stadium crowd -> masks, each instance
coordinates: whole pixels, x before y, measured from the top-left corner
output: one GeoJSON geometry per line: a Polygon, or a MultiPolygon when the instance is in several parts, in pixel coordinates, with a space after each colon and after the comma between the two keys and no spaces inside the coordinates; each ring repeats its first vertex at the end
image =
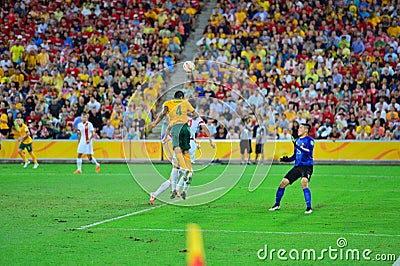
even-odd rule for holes
{"type": "Polygon", "coordinates": [[[290,139],[292,135],[296,138],[299,124],[308,122],[311,126],[310,136],[318,139],[375,140],[400,140],[400,58],[400,5],[399,1],[335,0],[281,1],[277,0],[235,1],[223,0],[217,4],[204,30],[203,37],[197,43],[199,49],[195,59],[199,73],[193,77],[194,82],[185,90],[199,110],[209,117],[208,125],[215,138],[255,138],[262,128],[266,133],[258,142],[268,139],[290,139]],[[253,129],[253,134],[246,131],[248,121],[253,129]]]}
{"type": "MultiPolygon", "coordinates": [[[[184,90],[199,111],[209,118],[207,122],[215,138],[247,138],[242,121],[253,127],[255,136],[258,129],[265,129],[267,139],[290,139],[291,135],[296,136],[299,123],[311,123],[311,136],[320,139],[399,140],[400,82],[400,47],[398,42],[400,31],[400,4],[394,0],[377,1],[373,0],[289,1],[272,0],[236,1],[221,0],[215,7],[198,45],[195,61],[200,75],[195,77],[195,82],[185,85],[184,90]]],[[[7,138],[17,138],[14,120],[20,116],[29,127],[34,138],[72,139],[76,137],[75,127],[82,112],[88,112],[96,130],[97,138],[120,139],[137,139],[146,137],[145,127],[154,114],[156,97],[162,92],[193,26],[200,4],[196,1],[154,1],[150,2],[113,0],[103,1],[20,0],[6,2],[0,8],[0,130],[7,138]]]]}
{"type": "Polygon", "coordinates": [[[163,89],[177,61],[194,24],[199,8],[199,2],[183,0],[174,1],[90,0],[16,0],[0,2],[0,131],[6,138],[18,138],[16,119],[21,117],[29,127],[33,138],[44,139],[73,139],[77,137],[75,128],[79,122],[82,112],[87,112],[96,130],[96,138],[118,139],[122,138],[137,139],[145,137],[145,126],[150,120],[155,108],[154,103],[163,89]]]}

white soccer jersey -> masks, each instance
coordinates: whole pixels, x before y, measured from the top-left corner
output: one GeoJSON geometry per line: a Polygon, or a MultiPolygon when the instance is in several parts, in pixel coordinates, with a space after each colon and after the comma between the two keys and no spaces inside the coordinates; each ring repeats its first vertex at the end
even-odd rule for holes
{"type": "Polygon", "coordinates": [[[78,131],[80,131],[81,137],[79,143],[87,144],[87,141],[91,139],[94,129],[93,125],[91,122],[87,121],[84,125],[82,122],[78,124],[78,131]]]}
{"type": "Polygon", "coordinates": [[[200,116],[196,118],[190,119],[188,120],[188,124],[190,128],[190,135],[191,139],[194,139],[195,137],[195,135],[198,129],[201,125],[205,125],[205,123],[200,116]]]}
{"type": "Polygon", "coordinates": [[[81,136],[78,146],[78,153],[83,154],[93,154],[93,147],[91,138],[93,134],[94,130],[94,128],[91,122],[87,121],[86,123],[82,123],[82,122],[78,124],[78,131],[80,132],[81,136]],[[87,141],[90,140],[88,144],[87,141]]]}

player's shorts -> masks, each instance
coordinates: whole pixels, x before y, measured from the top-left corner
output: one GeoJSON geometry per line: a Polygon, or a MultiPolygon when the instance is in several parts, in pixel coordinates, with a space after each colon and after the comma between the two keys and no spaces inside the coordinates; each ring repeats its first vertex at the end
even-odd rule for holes
{"type": "Polygon", "coordinates": [[[256,148],[255,146],[256,150],[256,154],[261,154],[263,152],[264,148],[264,144],[256,144],[256,148]]]}
{"type": "Polygon", "coordinates": [[[172,140],[172,148],[179,147],[183,150],[189,150],[190,148],[190,129],[188,125],[189,124],[177,124],[172,126],[171,130],[172,140]]]}
{"type": "Polygon", "coordinates": [[[313,171],[313,166],[295,166],[286,174],[284,178],[288,179],[290,183],[290,184],[294,183],[297,179],[305,177],[306,178],[310,181],[313,171]]]}
{"type": "Polygon", "coordinates": [[[195,161],[195,155],[197,148],[197,146],[194,140],[192,139],[190,139],[190,145],[189,154],[191,158],[191,162],[194,163],[195,161]]]}
{"type": "Polygon", "coordinates": [[[243,154],[244,154],[244,153],[247,148],[248,153],[251,154],[252,152],[251,141],[250,139],[248,140],[241,140],[240,143],[240,153],[243,154]]]}
{"type": "Polygon", "coordinates": [[[32,150],[32,142],[28,144],[20,143],[19,148],[19,149],[23,150],[26,149],[29,153],[32,152],[33,148],[32,150]]]}
{"type": "Polygon", "coordinates": [[[92,155],[94,154],[93,149],[93,145],[91,141],[89,144],[83,143],[79,143],[78,146],[77,153],[80,154],[85,154],[92,155]]]}

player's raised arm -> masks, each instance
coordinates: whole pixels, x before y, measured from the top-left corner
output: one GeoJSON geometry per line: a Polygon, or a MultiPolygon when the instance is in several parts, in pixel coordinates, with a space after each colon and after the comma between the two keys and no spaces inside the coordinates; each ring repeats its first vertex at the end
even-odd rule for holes
{"type": "Polygon", "coordinates": [[[155,121],[151,122],[148,127],[148,129],[149,131],[157,125],[168,113],[168,107],[166,106],[164,106],[163,110],[158,116],[155,121]]]}
{"type": "Polygon", "coordinates": [[[205,134],[206,134],[209,139],[210,144],[212,148],[215,148],[216,146],[214,142],[213,141],[212,136],[207,126],[205,126],[207,125],[203,123],[202,125],[201,123],[201,128],[204,129],[205,134]]]}
{"type": "Polygon", "coordinates": [[[170,135],[169,137],[171,129],[171,125],[168,125],[168,126],[164,134],[164,136],[162,140],[162,143],[165,143],[169,141],[170,139],[170,135]]]}

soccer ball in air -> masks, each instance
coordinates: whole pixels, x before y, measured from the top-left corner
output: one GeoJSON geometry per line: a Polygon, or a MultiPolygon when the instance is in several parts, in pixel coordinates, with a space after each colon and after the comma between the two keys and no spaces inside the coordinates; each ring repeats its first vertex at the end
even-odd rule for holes
{"type": "Polygon", "coordinates": [[[191,61],[185,61],[183,64],[183,69],[186,73],[190,73],[194,71],[195,70],[195,66],[193,62],[191,61]]]}

